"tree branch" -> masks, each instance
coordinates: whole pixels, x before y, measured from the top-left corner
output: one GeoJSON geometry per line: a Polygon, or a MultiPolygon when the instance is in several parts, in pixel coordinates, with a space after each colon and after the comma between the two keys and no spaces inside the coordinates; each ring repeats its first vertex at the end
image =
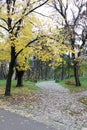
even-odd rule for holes
{"type": "Polygon", "coordinates": [[[0,18],[2,20],[8,25],[7,21],[3,18],[0,18]]]}
{"type": "MultiPolygon", "coordinates": [[[[25,48],[29,47],[29,45],[39,40],[40,40],[40,38],[48,37],[50,39],[54,40],[56,39],[51,37],[49,36],[43,35],[39,37],[38,36],[33,40],[27,43],[24,48],[23,48],[17,52],[15,57],[17,57],[25,48]]],[[[56,41],[57,41],[58,40],[56,40],[56,41]]]]}
{"type": "Polygon", "coordinates": [[[15,57],[16,57],[26,48],[31,44],[38,40],[38,37],[33,40],[27,43],[25,47],[23,48],[18,52],[17,52],[15,57]]]}
{"type": "Polygon", "coordinates": [[[54,0],[53,4],[55,9],[57,10],[60,15],[64,18],[66,25],[68,25],[66,11],[67,13],[68,5],[68,0],[65,6],[62,1],[63,0],[58,0],[57,2],[54,0]],[[57,5],[58,5],[58,6],[57,7],[57,5]]]}
{"type": "Polygon", "coordinates": [[[13,29],[14,29],[17,24],[21,22],[20,21],[24,19],[24,17],[28,15],[34,11],[48,2],[50,0],[47,0],[41,4],[30,10],[28,10],[30,11],[25,14],[24,13],[26,12],[22,13],[25,15],[23,16],[14,24],[13,29]]]}
{"type": "Polygon", "coordinates": [[[33,12],[36,13],[44,17],[46,17],[52,19],[50,16],[48,16],[36,11],[33,12]]]}
{"type": "Polygon", "coordinates": [[[5,27],[2,25],[0,25],[0,27],[4,29],[8,32],[9,30],[5,27]]]}

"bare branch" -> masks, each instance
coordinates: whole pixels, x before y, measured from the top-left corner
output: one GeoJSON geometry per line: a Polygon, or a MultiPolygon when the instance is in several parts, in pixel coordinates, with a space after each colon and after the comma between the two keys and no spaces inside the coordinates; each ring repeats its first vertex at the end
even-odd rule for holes
{"type": "Polygon", "coordinates": [[[50,0],[47,0],[41,4],[30,10],[26,13],[26,8],[22,14],[24,14],[24,16],[23,16],[14,24],[13,29],[17,26],[16,25],[20,23],[20,20],[21,22],[24,18],[24,17],[28,15],[34,11],[48,2],[50,0]]]}
{"type": "Polygon", "coordinates": [[[50,16],[48,16],[36,11],[33,12],[36,13],[44,17],[46,17],[52,19],[50,16]]]}
{"type": "Polygon", "coordinates": [[[78,8],[78,13],[75,19],[74,23],[76,24],[76,23],[79,18],[80,16],[81,18],[82,13],[81,15],[83,7],[86,5],[86,1],[85,3],[84,0],[80,0],[82,1],[79,1],[79,3],[76,1],[74,1],[75,6],[78,8]]]}
{"type": "Polygon", "coordinates": [[[0,19],[6,23],[8,25],[7,21],[3,18],[0,18],[0,19]]]}
{"type": "Polygon", "coordinates": [[[8,32],[9,30],[5,27],[2,25],[0,25],[0,27],[4,29],[8,32]]]}
{"type": "Polygon", "coordinates": [[[56,3],[55,0],[54,0],[53,4],[55,9],[61,14],[61,10],[58,8],[56,3]]]}
{"type": "Polygon", "coordinates": [[[26,16],[34,11],[48,2],[50,0],[46,0],[46,1],[32,9],[28,12],[24,15],[26,16]]]}
{"type": "Polygon", "coordinates": [[[57,10],[60,15],[64,18],[66,25],[68,24],[67,19],[67,12],[66,14],[68,7],[68,0],[67,1],[66,5],[63,4],[62,0],[58,0],[56,3],[56,0],[54,0],[53,4],[55,9],[57,10]]]}

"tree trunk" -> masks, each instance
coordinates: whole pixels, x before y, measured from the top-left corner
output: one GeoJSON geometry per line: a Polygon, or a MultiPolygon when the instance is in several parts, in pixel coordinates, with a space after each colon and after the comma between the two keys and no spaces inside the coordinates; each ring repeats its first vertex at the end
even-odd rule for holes
{"type": "Polygon", "coordinates": [[[45,80],[49,79],[48,78],[48,64],[46,62],[45,67],[45,80]]]}
{"type": "Polygon", "coordinates": [[[17,79],[17,85],[15,86],[20,87],[24,86],[23,85],[23,79],[24,71],[19,71],[21,70],[16,69],[17,79]]]}
{"type": "Polygon", "coordinates": [[[3,67],[3,63],[1,63],[0,70],[0,80],[6,79],[5,78],[3,67]]]}
{"type": "Polygon", "coordinates": [[[15,61],[16,57],[15,56],[15,47],[11,46],[11,59],[9,65],[9,69],[7,77],[6,87],[5,92],[5,96],[10,96],[11,94],[11,85],[12,77],[14,70],[13,70],[15,65],[15,61]]]}
{"type": "Polygon", "coordinates": [[[69,79],[70,77],[70,69],[71,65],[70,54],[69,54],[67,58],[68,58],[67,61],[67,65],[68,75],[67,75],[69,79]]]}
{"type": "MultiPolygon", "coordinates": [[[[79,77],[79,61],[76,60],[75,55],[76,54],[72,53],[72,57],[74,66],[74,74],[76,86],[81,86],[80,80],[79,77]]],[[[73,39],[71,40],[72,44],[72,48],[74,51],[75,43],[75,39],[73,39]]],[[[79,58],[79,55],[78,56],[79,58]]]]}
{"type": "Polygon", "coordinates": [[[7,77],[6,87],[5,92],[5,96],[10,96],[11,94],[11,86],[12,76],[14,71],[13,70],[14,66],[14,62],[10,62],[9,67],[9,69],[7,77]]]}
{"type": "Polygon", "coordinates": [[[70,67],[68,65],[68,78],[70,78],[70,67]]]}
{"type": "Polygon", "coordinates": [[[43,74],[43,65],[41,61],[40,71],[41,75],[40,73],[41,77],[41,79],[44,79],[43,74]]]}
{"type": "Polygon", "coordinates": [[[29,80],[31,72],[30,70],[27,70],[26,75],[26,80],[29,80]]]}
{"type": "Polygon", "coordinates": [[[78,70],[79,72],[78,61],[74,61],[74,74],[76,85],[77,86],[81,86],[81,84],[79,78],[79,74],[78,70]]]}
{"type": "Polygon", "coordinates": [[[65,79],[64,78],[64,62],[62,60],[62,64],[61,71],[62,69],[61,74],[61,80],[65,79]]]}

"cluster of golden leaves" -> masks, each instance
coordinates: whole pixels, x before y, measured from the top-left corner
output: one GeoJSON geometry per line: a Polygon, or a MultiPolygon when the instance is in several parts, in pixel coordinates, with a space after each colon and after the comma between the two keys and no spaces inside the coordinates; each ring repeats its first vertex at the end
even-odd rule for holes
{"type": "MultiPolygon", "coordinates": [[[[16,38],[14,34],[15,34],[16,28],[14,28],[13,32],[14,33],[9,36],[9,32],[7,33],[6,31],[5,35],[3,32],[3,37],[0,37],[0,60],[5,60],[10,61],[10,55],[11,51],[10,49],[12,45],[15,46],[15,52],[17,53],[22,49],[24,50],[19,54],[18,59],[17,57],[21,69],[25,69],[29,68],[29,62],[25,59],[29,59],[32,55],[36,56],[39,60],[46,62],[47,61],[53,61],[56,63],[62,61],[61,56],[61,55],[65,54],[69,51],[72,51],[70,47],[68,46],[67,48],[66,44],[62,44],[64,43],[66,39],[64,35],[61,34],[61,30],[55,30],[54,28],[53,32],[49,32],[48,30],[50,29],[43,29],[43,24],[41,24],[39,20],[35,20],[37,19],[33,14],[29,14],[26,18],[25,13],[23,13],[24,8],[26,11],[25,10],[26,14],[29,10],[29,9],[26,4],[26,2],[23,4],[19,2],[16,3],[14,7],[11,7],[11,11],[13,8],[15,10],[13,14],[12,11],[9,16],[8,15],[6,11],[6,7],[3,7],[1,12],[0,13],[0,18],[5,20],[6,21],[7,21],[8,17],[9,17],[12,19],[12,27],[14,27],[15,23],[21,18],[23,18],[23,23],[22,21],[21,27],[18,33],[18,35],[16,38]],[[25,48],[26,44],[32,40],[38,36],[40,37],[36,42],[29,46],[30,47],[25,48]],[[39,32],[33,32],[35,26],[42,28],[43,31],[40,30],[39,32]],[[43,38],[41,38],[42,36],[43,34],[43,38]],[[4,12],[3,10],[4,8],[4,12]],[[45,33],[45,37],[44,35],[45,33]]],[[[0,24],[6,28],[7,28],[6,22],[4,22],[2,21],[0,21],[0,24]]],[[[35,1],[31,1],[34,2],[33,6],[37,5],[35,1]]],[[[46,27],[49,28],[49,27],[50,26],[46,27]]]]}

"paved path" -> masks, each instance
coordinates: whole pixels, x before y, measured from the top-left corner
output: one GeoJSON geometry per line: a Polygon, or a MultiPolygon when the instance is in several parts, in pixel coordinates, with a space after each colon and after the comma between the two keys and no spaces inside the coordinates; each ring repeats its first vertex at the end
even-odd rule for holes
{"type": "Polygon", "coordinates": [[[40,101],[39,107],[43,112],[44,110],[44,116],[46,117],[47,114],[49,124],[53,124],[59,130],[87,130],[87,106],[86,106],[79,102],[79,99],[83,97],[87,97],[87,91],[80,92],[75,94],[71,94],[68,89],[65,88],[59,84],[54,81],[46,81],[38,83],[36,85],[43,89],[42,96],[42,104],[40,101]],[[43,107],[40,106],[42,105],[43,107]]]}
{"type": "Polygon", "coordinates": [[[54,129],[45,125],[41,123],[39,123],[35,121],[29,119],[21,116],[14,113],[12,113],[8,111],[6,111],[2,109],[0,109],[0,130],[57,130],[55,129],[54,129]]]}
{"type": "Polygon", "coordinates": [[[36,84],[37,86],[45,90],[53,91],[64,92],[69,92],[69,90],[63,87],[57,83],[54,82],[56,81],[43,81],[45,82],[40,82],[36,84]]]}

